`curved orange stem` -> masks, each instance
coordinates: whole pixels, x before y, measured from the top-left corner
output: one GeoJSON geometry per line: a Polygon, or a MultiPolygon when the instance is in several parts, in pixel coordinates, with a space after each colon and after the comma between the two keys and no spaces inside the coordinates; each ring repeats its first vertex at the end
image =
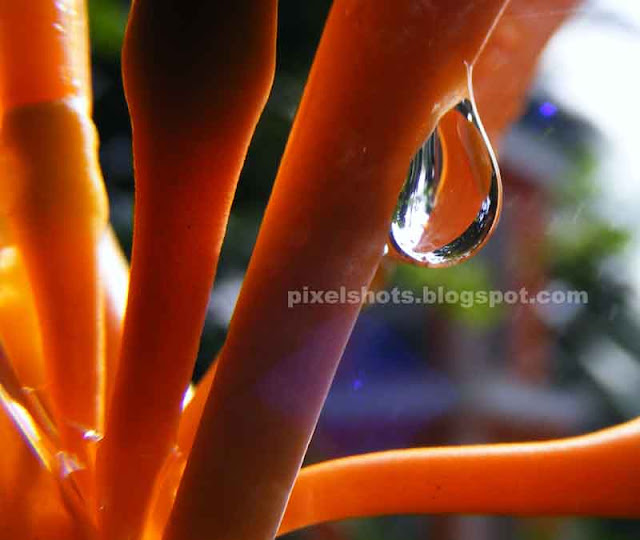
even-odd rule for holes
{"type": "Polygon", "coordinates": [[[619,426],[583,436],[546,442],[450,447],[392,451],[349,457],[308,467],[302,470],[295,484],[279,534],[322,522],[350,518],[395,514],[441,513],[639,517],[640,469],[640,419],[619,426]]]}

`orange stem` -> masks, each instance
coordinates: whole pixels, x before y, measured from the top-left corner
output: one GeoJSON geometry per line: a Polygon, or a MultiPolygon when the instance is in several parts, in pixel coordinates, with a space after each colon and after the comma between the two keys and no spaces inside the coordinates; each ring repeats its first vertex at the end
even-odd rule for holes
{"type": "Polygon", "coordinates": [[[142,529],[156,478],[175,444],[183,395],[190,381],[210,290],[235,188],[252,134],[270,89],[275,65],[276,0],[243,0],[239,2],[186,2],[137,0],[133,5],[124,44],[123,63],[125,90],[132,118],[136,183],[136,206],[130,287],[119,365],[99,461],[104,538],[113,539],[137,537],[142,529]]]}
{"type": "Polygon", "coordinates": [[[108,228],[104,235],[99,248],[99,268],[104,297],[105,345],[105,410],[108,410],[109,403],[112,395],[118,368],[121,342],[122,330],[128,292],[129,272],[129,266],[112,229],[108,228]]]}
{"type": "Polygon", "coordinates": [[[1,0],[0,5],[0,62],[2,73],[2,102],[5,109],[32,104],[61,100],[73,96],[83,98],[88,108],[91,93],[88,48],[88,30],[84,0],[31,0],[27,2],[17,2],[13,0],[1,0]]]}
{"type": "Polygon", "coordinates": [[[184,409],[180,419],[176,447],[165,463],[164,467],[156,482],[149,515],[147,519],[143,540],[156,540],[162,537],[162,532],[165,527],[173,506],[176,492],[184,471],[186,460],[190,453],[202,414],[215,374],[217,364],[213,364],[197,386],[192,388],[193,396],[184,409]]]}
{"type": "Polygon", "coordinates": [[[11,400],[0,386],[0,437],[3,442],[0,457],[0,529],[4,538],[14,538],[22,540],[37,540],[43,538],[54,540],[88,540],[92,530],[85,516],[74,512],[77,507],[70,507],[61,476],[52,447],[45,447],[44,441],[40,440],[37,425],[27,426],[32,437],[31,442],[27,440],[16,423],[16,418],[9,413],[10,409],[20,419],[28,421],[26,410],[17,402],[11,400]]]}
{"type": "Polygon", "coordinates": [[[11,236],[23,259],[32,291],[41,333],[47,380],[50,384],[53,409],[65,450],[72,454],[84,470],[80,475],[85,495],[91,496],[90,477],[94,458],[84,435],[85,430],[101,430],[102,376],[103,346],[102,295],[99,287],[97,246],[106,223],[107,203],[96,155],[96,133],[89,117],[88,53],[84,2],[79,0],[17,2],[2,0],[0,4],[0,74],[3,111],[3,155],[5,169],[0,180],[3,213],[9,226],[11,236]]]}
{"type": "Polygon", "coordinates": [[[511,0],[480,56],[474,68],[474,91],[483,124],[490,138],[497,139],[520,114],[536,71],[537,61],[546,44],[561,24],[571,15],[582,0],[511,0]]]}
{"type": "Polygon", "coordinates": [[[302,470],[296,482],[279,534],[327,521],[392,514],[428,514],[439,513],[640,517],[639,493],[640,489],[640,419],[619,426],[583,436],[546,442],[449,447],[391,451],[350,457],[308,467],[302,470]]]}
{"type": "MultiPolygon", "coordinates": [[[[15,378],[28,396],[35,414],[48,424],[51,416],[51,391],[45,370],[40,334],[33,296],[24,264],[16,245],[9,244],[1,248],[0,255],[0,342],[8,364],[7,368],[14,372],[15,378]]],[[[108,228],[101,243],[99,256],[100,274],[105,301],[106,357],[105,375],[107,390],[113,387],[112,382],[116,372],[122,323],[126,299],[128,276],[128,265],[118,245],[112,230],[108,228]]]]}
{"type": "Polygon", "coordinates": [[[1,248],[0,255],[0,340],[4,354],[8,357],[22,386],[30,388],[43,397],[47,394],[47,380],[45,374],[41,341],[32,292],[22,258],[16,246],[9,245],[1,248]]]}

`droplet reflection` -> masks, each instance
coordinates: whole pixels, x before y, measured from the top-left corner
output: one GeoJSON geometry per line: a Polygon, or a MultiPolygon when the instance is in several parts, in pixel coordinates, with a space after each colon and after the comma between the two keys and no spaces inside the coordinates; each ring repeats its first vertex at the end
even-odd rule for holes
{"type": "Polygon", "coordinates": [[[473,255],[486,241],[496,225],[501,205],[501,181],[496,159],[471,98],[462,101],[442,118],[437,127],[417,153],[412,162],[392,220],[389,241],[389,255],[420,266],[431,267],[448,266],[462,261],[473,255]]]}

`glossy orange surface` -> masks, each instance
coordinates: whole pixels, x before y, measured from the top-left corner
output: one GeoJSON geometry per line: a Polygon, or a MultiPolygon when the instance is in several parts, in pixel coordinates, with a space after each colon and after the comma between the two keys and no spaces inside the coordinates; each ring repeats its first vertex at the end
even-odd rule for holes
{"type": "Polygon", "coordinates": [[[383,2],[337,0],[331,10],[289,140],[218,367],[200,427],[164,540],[206,537],[265,538],[274,535],[338,361],[359,310],[357,305],[306,305],[287,308],[287,293],[305,286],[320,290],[359,289],[369,283],[381,258],[393,209],[412,155],[433,128],[440,114],[456,103],[466,90],[466,62],[473,60],[504,3],[499,1],[431,3],[418,6],[413,1],[383,2]],[[429,39],[437,27],[439,40],[429,39]],[[413,84],[396,84],[410,78],[413,84]]]}
{"type": "MultiPolygon", "coordinates": [[[[264,539],[328,520],[396,513],[468,513],[639,516],[639,421],[580,437],[549,442],[401,450],[346,458],[300,469],[306,448],[360,305],[336,304],[287,306],[288,293],[307,287],[317,290],[360,290],[369,286],[381,258],[391,216],[411,158],[440,119],[448,159],[428,242],[445,244],[464,230],[486,192],[485,175],[454,159],[458,122],[445,113],[467,94],[467,68],[475,63],[476,98],[489,133],[496,138],[516,115],[540,50],[575,2],[562,0],[534,27],[528,19],[550,3],[542,0],[514,0],[500,20],[506,0],[398,1],[335,0],[282,163],[224,349],[186,407],[182,399],[190,379],[209,293],[238,175],[272,81],[275,58],[276,1],[192,4],[164,0],[135,2],[127,33],[124,61],[126,91],[133,122],[137,189],[133,263],[125,324],[128,267],[106,223],[106,201],[96,157],[96,135],[88,115],[90,102],[85,7],[80,0],[0,1],[0,75],[2,94],[2,168],[0,172],[0,333],[4,355],[0,358],[0,534],[19,540],[188,540],[204,538],[264,539]],[[105,438],[101,440],[106,405],[109,409],[105,438]],[[22,386],[36,389],[34,401],[22,386]]],[[[481,150],[464,137],[461,143],[473,155],[481,150]]]]}
{"type": "Polygon", "coordinates": [[[197,17],[189,3],[137,0],[132,9],[123,52],[124,85],[132,119],[136,186],[136,204],[130,288],[119,362],[104,438],[99,456],[100,518],[105,538],[129,538],[140,534],[156,477],[176,442],[182,399],[192,373],[212,282],[235,188],[253,131],[269,92],[275,66],[275,36],[276,2],[272,0],[200,4],[197,17]]]}

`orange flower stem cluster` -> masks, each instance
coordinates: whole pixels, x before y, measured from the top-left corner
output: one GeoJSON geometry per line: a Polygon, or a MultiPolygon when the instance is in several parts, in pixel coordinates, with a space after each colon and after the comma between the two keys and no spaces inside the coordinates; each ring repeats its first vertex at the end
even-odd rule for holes
{"type": "MultiPolygon", "coordinates": [[[[335,0],[291,134],[226,342],[216,365],[195,389],[189,384],[209,294],[238,176],[252,135],[270,89],[275,65],[276,0],[241,0],[235,3],[134,0],[122,62],[133,126],[136,182],[136,209],[131,277],[108,223],[106,199],[97,161],[95,131],[92,124],[85,4],[82,0],[0,0],[0,108],[3,116],[0,179],[0,431],[0,531],[16,540],[189,540],[197,538],[259,540],[329,520],[396,513],[467,513],[640,516],[639,420],[581,437],[550,442],[402,450],[346,458],[299,469],[343,350],[360,308],[356,305],[322,304],[288,306],[289,292],[303,290],[361,290],[369,284],[382,257],[391,218],[411,157],[447,112],[468,94],[467,70],[475,64],[476,97],[489,134],[498,135],[514,117],[541,48],[577,0],[552,0],[559,8],[530,26],[530,13],[545,9],[550,0],[514,0],[504,13],[508,0],[387,1],[335,0]],[[185,407],[182,399],[188,386],[195,394],[185,407]]],[[[450,158],[440,188],[447,195],[435,219],[442,239],[457,235],[483,193],[452,189],[470,175],[450,158]]],[[[442,122],[445,151],[451,153],[455,123],[442,122]]]]}
{"type": "Polygon", "coordinates": [[[382,256],[391,217],[410,159],[443,114],[467,93],[466,63],[474,60],[505,3],[501,0],[437,2],[337,0],[332,7],[280,168],[212,386],[211,391],[164,540],[196,538],[266,539],[274,535],[338,362],[360,308],[356,305],[301,305],[291,310],[287,305],[288,292],[306,287],[318,290],[359,289],[368,285],[382,256]]]}
{"type": "MultiPolygon", "coordinates": [[[[9,241],[16,246],[28,277],[41,335],[46,382],[51,398],[53,413],[64,449],[81,470],[75,475],[86,497],[92,498],[90,475],[94,467],[93,448],[85,433],[101,431],[103,422],[104,368],[104,324],[99,274],[98,247],[107,223],[107,201],[97,160],[95,130],[90,119],[86,20],[83,1],[77,0],[16,2],[1,0],[0,5],[0,93],[3,113],[2,120],[3,167],[0,180],[0,212],[7,225],[9,241]]],[[[33,335],[25,335],[22,341],[38,342],[33,335]]]]}

